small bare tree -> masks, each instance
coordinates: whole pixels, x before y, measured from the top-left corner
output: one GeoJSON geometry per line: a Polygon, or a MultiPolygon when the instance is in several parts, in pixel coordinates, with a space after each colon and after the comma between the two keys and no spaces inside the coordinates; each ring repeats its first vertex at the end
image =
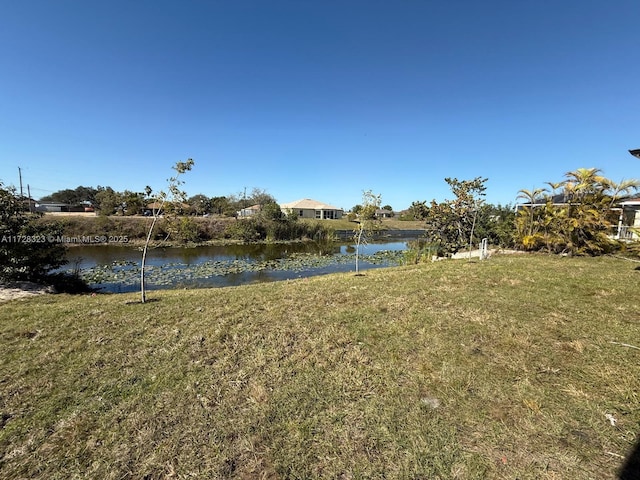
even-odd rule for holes
{"type": "Polygon", "coordinates": [[[380,207],[381,203],[381,194],[374,194],[371,190],[363,191],[362,204],[358,214],[358,225],[354,230],[354,240],[356,243],[356,252],[355,267],[356,275],[359,275],[359,260],[360,246],[367,244],[368,237],[374,232],[378,230],[380,226],[380,221],[377,217],[376,212],[380,207]]]}
{"type": "MultiPolygon", "coordinates": [[[[156,205],[151,209],[152,219],[143,249],[141,264],[140,284],[141,286],[141,302],[146,303],[145,276],[145,270],[147,251],[153,235],[154,230],[160,216],[164,214],[165,209],[169,210],[176,215],[176,207],[185,202],[187,193],[179,189],[184,182],[178,179],[181,175],[190,170],[195,162],[190,158],[184,162],[177,162],[172,168],[177,172],[174,176],[168,179],[168,192],[162,191],[158,192],[154,197],[156,205]]],[[[148,185],[144,191],[149,198],[152,194],[152,190],[148,185]]]]}

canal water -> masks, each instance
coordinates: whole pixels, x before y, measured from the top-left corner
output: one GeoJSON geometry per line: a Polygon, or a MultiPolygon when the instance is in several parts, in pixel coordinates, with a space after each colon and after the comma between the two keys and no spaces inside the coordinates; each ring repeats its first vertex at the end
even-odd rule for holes
{"type": "MultiPolygon", "coordinates": [[[[145,272],[145,284],[148,289],[218,287],[301,278],[330,273],[355,271],[355,245],[348,243],[318,244],[311,242],[282,244],[259,244],[212,246],[201,246],[190,248],[156,248],[148,250],[145,272]]],[[[64,269],[71,271],[75,270],[94,288],[113,293],[138,291],[140,287],[140,273],[141,251],[138,247],[110,246],[85,246],[70,248],[67,257],[69,262],[64,269]]],[[[388,237],[360,246],[359,269],[364,270],[404,264],[404,253],[415,238],[388,237]]]]}

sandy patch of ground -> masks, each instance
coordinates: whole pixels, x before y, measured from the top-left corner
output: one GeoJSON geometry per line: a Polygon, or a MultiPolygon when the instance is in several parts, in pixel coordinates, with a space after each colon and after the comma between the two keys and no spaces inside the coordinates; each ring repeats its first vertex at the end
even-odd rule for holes
{"type": "Polygon", "coordinates": [[[23,282],[13,282],[5,284],[0,284],[0,302],[3,302],[15,299],[20,298],[49,293],[55,293],[55,289],[51,286],[47,286],[25,281],[23,282]]]}
{"type": "Polygon", "coordinates": [[[68,216],[75,216],[90,217],[94,217],[98,216],[96,212],[44,212],[45,216],[61,216],[59,217],[68,216]]]}
{"type": "MultiPolygon", "coordinates": [[[[455,259],[476,258],[480,257],[480,249],[476,250],[472,250],[470,253],[469,251],[463,252],[459,252],[454,255],[450,258],[455,259]]],[[[487,252],[489,257],[494,255],[509,254],[519,254],[525,252],[515,250],[505,249],[491,249],[487,252]]]]}

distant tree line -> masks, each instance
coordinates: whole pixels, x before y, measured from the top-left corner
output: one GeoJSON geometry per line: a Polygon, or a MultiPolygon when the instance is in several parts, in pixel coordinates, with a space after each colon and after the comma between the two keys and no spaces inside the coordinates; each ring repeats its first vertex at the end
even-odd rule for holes
{"type": "MultiPolygon", "coordinates": [[[[79,186],[74,189],[64,189],[40,198],[39,203],[49,202],[62,203],[72,206],[93,206],[100,215],[142,215],[149,211],[149,205],[154,203],[154,198],[150,197],[144,192],[137,192],[126,190],[119,192],[108,186],[89,187],[79,186]]],[[[262,206],[267,204],[276,202],[275,198],[262,189],[255,187],[248,193],[241,193],[224,196],[216,196],[210,197],[203,194],[196,194],[186,199],[185,205],[179,206],[180,213],[187,215],[215,215],[233,217],[244,208],[256,205],[262,206]]]]}
{"type": "MultiPolygon", "coordinates": [[[[333,238],[333,230],[330,225],[319,222],[300,222],[297,215],[284,213],[273,196],[258,188],[254,188],[249,192],[221,197],[211,197],[201,194],[194,195],[175,204],[170,201],[164,203],[163,208],[171,215],[163,215],[150,239],[156,242],[168,239],[173,243],[196,243],[214,240],[232,240],[245,242],[266,241],[288,241],[304,239],[326,242],[333,238]],[[246,217],[238,217],[238,211],[256,205],[260,206],[256,213],[246,217]],[[237,217],[237,222],[218,222],[216,217],[237,217]]],[[[96,222],[92,223],[93,233],[109,235],[124,235],[131,241],[143,241],[147,232],[139,222],[117,222],[118,218],[143,214],[151,208],[159,208],[157,196],[149,189],[144,193],[126,192],[116,192],[109,187],[103,188],[78,187],[74,190],[62,190],[40,200],[74,204],[92,204],[100,215],[96,222]]],[[[61,221],[68,235],[82,234],[87,228],[85,220],[71,217],[61,221]]],[[[48,224],[58,220],[45,218],[39,223],[48,224]]]]}

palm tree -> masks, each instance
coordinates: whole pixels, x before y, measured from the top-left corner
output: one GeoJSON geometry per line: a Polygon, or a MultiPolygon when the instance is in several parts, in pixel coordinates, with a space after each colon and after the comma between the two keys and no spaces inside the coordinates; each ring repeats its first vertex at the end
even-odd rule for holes
{"type": "Polygon", "coordinates": [[[606,183],[607,190],[611,197],[611,201],[610,206],[613,206],[614,203],[620,199],[623,195],[627,195],[634,191],[634,192],[640,189],[640,180],[636,179],[630,179],[626,180],[624,179],[619,182],[615,182],[608,179],[606,183]]]}
{"type": "Polygon", "coordinates": [[[554,196],[555,197],[555,191],[562,187],[562,182],[544,182],[551,187],[551,192],[552,200],[554,196]]]}
{"type": "Polygon", "coordinates": [[[602,171],[596,168],[579,168],[576,170],[565,173],[566,180],[561,182],[565,188],[565,192],[569,194],[570,202],[573,197],[582,200],[589,195],[602,193],[608,180],[604,176],[600,175],[602,171]]]}
{"type": "Polygon", "coordinates": [[[631,192],[640,188],[640,182],[636,180],[623,180],[617,183],[603,176],[601,170],[596,168],[580,168],[565,174],[564,187],[570,198],[570,204],[568,210],[568,229],[565,235],[574,253],[600,254],[608,250],[611,246],[608,236],[612,226],[611,208],[620,198],[622,194],[631,192]]]}
{"type": "Polygon", "coordinates": [[[544,193],[548,191],[544,188],[539,188],[531,190],[523,189],[518,191],[518,195],[515,199],[521,199],[526,200],[529,205],[529,217],[528,234],[530,237],[533,233],[534,215],[534,204],[539,197],[544,193]]]}
{"type": "Polygon", "coordinates": [[[605,253],[616,247],[609,236],[613,225],[611,208],[624,195],[640,189],[640,180],[624,180],[618,183],[612,181],[603,176],[601,170],[596,168],[579,168],[579,169],[565,173],[565,179],[558,183],[547,182],[553,192],[560,188],[564,191],[566,205],[554,205],[551,200],[547,200],[546,205],[533,213],[533,204],[542,191],[520,190],[518,198],[526,200],[531,204],[530,210],[521,212],[519,219],[519,230],[520,240],[525,247],[536,248],[542,240],[550,251],[594,255],[605,253]],[[522,231],[526,231],[527,220],[529,235],[523,235],[522,231]]]}
{"type": "Polygon", "coordinates": [[[522,189],[518,191],[517,199],[522,199],[527,200],[529,204],[533,205],[540,197],[544,193],[548,191],[546,188],[537,188],[532,190],[522,189]]]}

